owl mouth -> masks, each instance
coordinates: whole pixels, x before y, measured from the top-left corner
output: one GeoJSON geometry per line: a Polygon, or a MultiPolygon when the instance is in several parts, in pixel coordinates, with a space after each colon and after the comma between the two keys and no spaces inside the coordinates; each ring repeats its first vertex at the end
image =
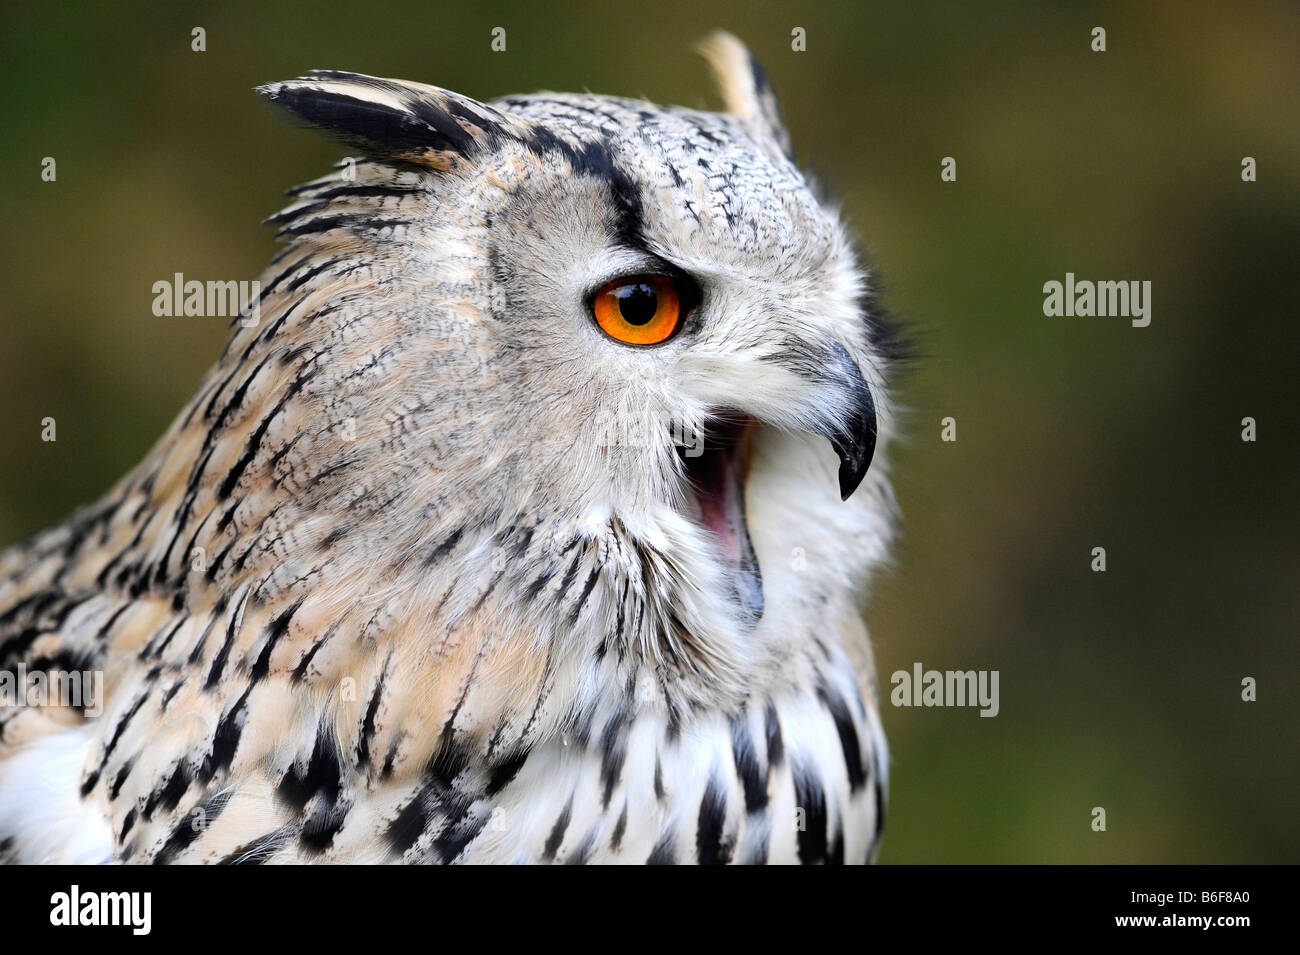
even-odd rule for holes
{"type": "Polygon", "coordinates": [[[708,431],[688,447],[678,442],[677,449],[696,507],[695,517],[714,539],[735,583],[737,597],[743,609],[756,621],[763,614],[764,602],[761,574],[747,526],[745,492],[750,465],[752,436],[756,420],[747,415],[724,410],[713,413],[708,431]]]}

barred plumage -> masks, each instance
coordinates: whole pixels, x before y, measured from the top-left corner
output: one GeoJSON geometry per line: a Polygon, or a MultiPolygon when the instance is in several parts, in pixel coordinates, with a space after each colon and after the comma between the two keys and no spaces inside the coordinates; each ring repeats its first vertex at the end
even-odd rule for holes
{"type": "Polygon", "coordinates": [[[769,85],[738,42],[723,36],[712,47],[730,113],[714,114],[591,95],[536,94],[482,104],[437,88],[332,71],[264,88],[266,98],[366,152],[292,194],[292,205],[272,219],[286,245],[263,278],[257,324],[241,324],[193,399],[145,460],[100,502],[0,557],[0,666],[50,672],[103,671],[103,715],[56,707],[0,712],[0,846],[17,861],[234,862],[864,862],[873,855],[883,818],[886,755],[860,602],[870,569],[884,557],[892,529],[892,500],[881,460],[892,417],[884,388],[891,338],[837,219],[815,198],[797,167],[769,85]],[[659,273],[699,293],[672,339],[649,349],[612,342],[590,318],[590,294],[614,278],[659,273]],[[707,434],[700,456],[682,448],[682,434],[707,434]]]}

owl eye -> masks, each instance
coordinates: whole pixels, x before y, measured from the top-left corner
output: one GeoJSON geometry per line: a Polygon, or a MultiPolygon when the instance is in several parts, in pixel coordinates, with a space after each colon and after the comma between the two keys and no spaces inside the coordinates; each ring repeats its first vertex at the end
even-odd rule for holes
{"type": "Polygon", "coordinates": [[[682,298],[673,279],[663,275],[647,274],[619,278],[605,285],[593,297],[591,307],[596,322],[605,333],[618,341],[634,345],[654,345],[665,341],[677,330],[681,322],[682,298]]]}

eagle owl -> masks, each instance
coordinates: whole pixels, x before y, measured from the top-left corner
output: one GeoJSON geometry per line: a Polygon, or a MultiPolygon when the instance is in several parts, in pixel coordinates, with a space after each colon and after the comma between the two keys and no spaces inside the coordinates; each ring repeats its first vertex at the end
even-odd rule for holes
{"type": "Polygon", "coordinates": [[[98,502],[0,556],[0,669],[98,687],[97,698],[0,708],[0,855],[18,862],[855,863],[873,859],[883,822],[887,759],[861,606],[870,569],[886,555],[894,511],[880,456],[892,421],[885,388],[895,340],[842,225],[798,168],[770,83],[739,40],[720,34],[707,45],[727,106],[721,114],[602,96],[546,93],[481,102],[433,86],[326,70],[259,89],[265,100],[360,152],[326,176],[290,191],[291,205],[272,219],[284,241],[222,355],[146,459],[98,502]]]}

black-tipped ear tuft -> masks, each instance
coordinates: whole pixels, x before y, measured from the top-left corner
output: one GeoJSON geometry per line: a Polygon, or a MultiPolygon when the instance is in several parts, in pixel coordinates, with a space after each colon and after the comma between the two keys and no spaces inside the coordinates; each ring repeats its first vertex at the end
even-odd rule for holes
{"type": "Polygon", "coordinates": [[[785,125],[778,99],[765,71],[743,43],[733,35],[719,30],[706,38],[700,48],[713,70],[728,112],[742,119],[751,129],[756,138],[770,140],[785,158],[795,161],[795,155],[790,135],[785,125]]]}
{"type": "Polygon", "coordinates": [[[256,90],[265,101],[284,110],[301,123],[321,129],[342,142],[372,156],[412,162],[441,170],[452,169],[458,158],[468,158],[491,145],[501,135],[514,132],[517,121],[484,104],[452,92],[432,86],[338,71],[313,71],[306,77],[262,86],[256,90]]]}

